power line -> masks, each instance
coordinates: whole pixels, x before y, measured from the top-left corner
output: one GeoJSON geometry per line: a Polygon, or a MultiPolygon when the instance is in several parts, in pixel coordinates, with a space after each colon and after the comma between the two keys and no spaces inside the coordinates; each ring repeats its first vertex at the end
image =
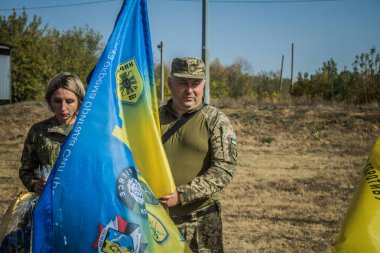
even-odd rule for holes
{"type": "Polygon", "coordinates": [[[119,0],[102,0],[98,1],[95,1],[78,3],[70,4],[55,5],[45,6],[32,7],[14,8],[4,9],[0,9],[0,11],[4,11],[21,10],[31,10],[42,9],[55,8],[68,7],[85,5],[96,4],[107,2],[117,1],[119,0]]]}
{"type": "MultiPolygon", "coordinates": [[[[210,2],[221,3],[246,3],[253,4],[274,3],[302,3],[323,2],[328,2],[347,1],[345,0],[210,0],[210,2]]],[[[47,9],[52,8],[70,7],[74,6],[78,6],[96,4],[107,2],[112,2],[117,1],[119,0],[101,0],[99,1],[95,1],[78,3],[70,4],[55,5],[45,6],[30,7],[16,8],[0,9],[0,11],[25,10],[47,9]]],[[[173,0],[171,1],[184,2],[198,2],[201,0],[173,0]]]]}
{"type": "MultiPolygon", "coordinates": [[[[254,4],[273,3],[304,3],[323,2],[329,2],[348,1],[346,0],[282,0],[284,1],[278,0],[266,0],[268,1],[262,0],[217,0],[209,0],[210,2],[219,3],[243,3],[254,4]]],[[[186,2],[198,2],[201,0],[173,0],[171,1],[186,2]]]]}

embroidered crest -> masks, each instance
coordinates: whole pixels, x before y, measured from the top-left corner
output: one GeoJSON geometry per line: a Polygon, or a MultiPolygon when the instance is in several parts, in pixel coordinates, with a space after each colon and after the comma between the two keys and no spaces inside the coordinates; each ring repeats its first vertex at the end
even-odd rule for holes
{"type": "Polygon", "coordinates": [[[139,70],[136,63],[135,59],[131,59],[126,62],[119,65],[116,72],[116,78],[117,90],[116,92],[119,99],[124,102],[132,104],[136,103],[140,97],[143,91],[143,81],[139,70]]]}
{"type": "Polygon", "coordinates": [[[92,246],[98,249],[98,253],[113,253],[117,252],[120,253],[143,252],[147,246],[147,244],[141,242],[142,233],[139,225],[129,222],[128,222],[121,217],[117,215],[115,219],[110,221],[106,226],[99,225],[99,232],[98,236],[96,240],[92,246]]]}
{"type": "Polygon", "coordinates": [[[150,231],[153,238],[156,242],[161,243],[166,240],[168,236],[168,232],[165,227],[163,223],[155,216],[152,213],[148,212],[148,216],[150,227],[150,231]]]}
{"type": "Polygon", "coordinates": [[[230,154],[231,158],[235,161],[237,161],[237,150],[236,146],[237,142],[236,143],[236,138],[232,137],[230,137],[230,145],[229,143],[230,149],[230,154]]]}
{"type": "Polygon", "coordinates": [[[146,215],[145,203],[144,196],[144,192],[140,184],[140,182],[137,178],[137,173],[136,169],[132,167],[129,167],[121,171],[122,172],[118,176],[116,184],[117,192],[118,197],[127,208],[136,213],[140,213],[142,215],[146,215]]]}
{"type": "Polygon", "coordinates": [[[153,193],[150,189],[148,185],[143,181],[139,178],[139,182],[144,195],[144,199],[146,204],[153,205],[159,205],[160,203],[156,198],[153,193]]]}

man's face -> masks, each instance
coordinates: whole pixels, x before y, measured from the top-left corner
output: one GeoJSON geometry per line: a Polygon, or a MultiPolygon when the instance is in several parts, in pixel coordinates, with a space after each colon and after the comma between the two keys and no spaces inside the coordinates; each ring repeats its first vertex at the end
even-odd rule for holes
{"type": "Polygon", "coordinates": [[[202,103],[203,92],[205,85],[206,81],[202,79],[182,78],[177,77],[173,75],[169,80],[169,87],[171,91],[172,95],[174,109],[181,114],[192,110],[202,103]]]}

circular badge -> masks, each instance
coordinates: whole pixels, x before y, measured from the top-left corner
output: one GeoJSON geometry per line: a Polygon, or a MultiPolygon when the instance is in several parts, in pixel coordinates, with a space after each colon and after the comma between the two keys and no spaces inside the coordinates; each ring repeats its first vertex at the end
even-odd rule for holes
{"type": "Polygon", "coordinates": [[[138,214],[141,208],[145,209],[144,194],[142,188],[138,179],[137,178],[137,174],[136,169],[132,167],[127,168],[122,170],[117,179],[117,193],[119,198],[126,207],[138,214]]]}

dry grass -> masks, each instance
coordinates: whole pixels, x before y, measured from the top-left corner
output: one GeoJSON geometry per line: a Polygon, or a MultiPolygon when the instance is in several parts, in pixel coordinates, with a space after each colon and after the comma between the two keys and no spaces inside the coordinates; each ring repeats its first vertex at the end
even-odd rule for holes
{"type": "MultiPolygon", "coordinates": [[[[219,105],[232,121],[238,133],[239,162],[234,180],[226,189],[223,196],[223,210],[225,245],[226,252],[274,252],[328,252],[339,231],[341,221],[350,202],[354,188],[359,179],[361,171],[367,158],[368,152],[379,133],[380,111],[374,106],[362,107],[334,106],[250,105],[247,101],[244,106],[228,106],[219,105]]],[[[22,147],[27,131],[32,124],[50,115],[45,105],[35,103],[20,104],[0,106],[0,216],[4,213],[6,208],[19,191],[24,190],[18,178],[18,170],[22,147]]]]}
{"type": "Polygon", "coordinates": [[[32,124],[46,118],[51,114],[48,110],[47,106],[42,103],[21,103],[13,105],[1,105],[0,108],[0,197],[0,215],[4,214],[11,201],[15,199],[18,193],[26,191],[21,182],[18,176],[18,170],[20,166],[20,161],[23,144],[28,131],[32,124]]]}
{"type": "Polygon", "coordinates": [[[227,252],[330,252],[330,247],[336,238],[343,217],[350,202],[354,188],[359,179],[367,157],[368,151],[379,134],[379,127],[380,116],[377,108],[314,106],[246,106],[246,108],[223,109],[232,119],[238,131],[239,155],[239,163],[234,180],[225,192],[223,201],[224,207],[225,246],[227,252]]]}

